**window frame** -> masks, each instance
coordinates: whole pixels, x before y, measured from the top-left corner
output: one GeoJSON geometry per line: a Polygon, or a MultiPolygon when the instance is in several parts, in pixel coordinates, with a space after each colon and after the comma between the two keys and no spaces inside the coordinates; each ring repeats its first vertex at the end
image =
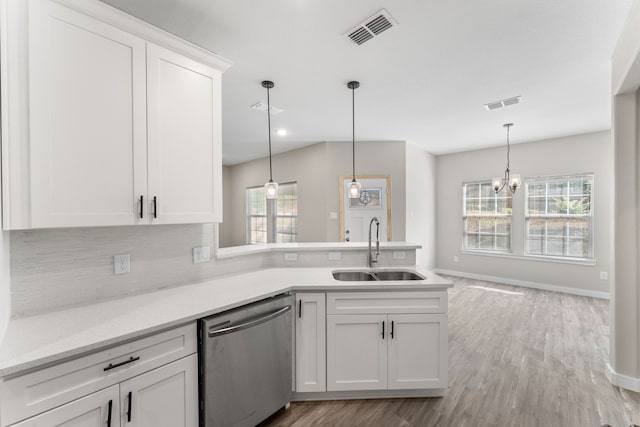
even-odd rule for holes
{"type": "MultiPolygon", "coordinates": [[[[513,221],[513,196],[508,189],[504,189],[508,195],[507,199],[511,199],[511,213],[507,214],[500,214],[496,212],[490,215],[467,215],[467,186],[474,185],[485,185],[489,187],[492,193],[495,207],[497,207],[500,193],[496,193],[492,186],[491,180],[478,180],[476,181],[466,181],[462,183],[462,232],[461,251],[467,253],[477,253],[497,255],[508,255],[513,253],[513,233],[512,229],[513,221]],[[498,237],[504,237],[497,235],[496,227],[494,222],[493,240],[494,242],[494,249],[484,248],[470,248],[465,246],[468,242],[467,223],[467,218],[493,218],[494,220],[498,218],[509,218],[509,225],[508,232],[506,236],[508,244],[508,249],[502,249],[496,248],[495,242],[498,237]]],[[[482,199],[482,187],[479,187],[479,193],[478,202],[481,203],[482,199]]],[[[480,231],[476,235],[481,236],[480,231]]]]}
{"type": "MultiPolygon", "coordinates": [[[[523,257],[530,259],[553,260],[558,262],[581,263],[585,263],[589,264],[595,262],[595,252],[594,229],[595,225],[594,198],[595,176],[594,172],[587,172],[583,173],[575,173],[543,176],[525,177],[524,184],[524,195],[525,197],[523,219],[524,217],[523,236],[523,257]],[[568,221],[572,218],[588,218],[589,235],[588,233],[589,247],[588,256],[580,257],[581,256],[549,254],[544,254],[529,252],[529,224],[531,218],[564,218],[568,221]],[[590,178],[589,210],[589,214],[542,214],[533,215],[529,214],[529,184],[532,182],[545,182],[547,186],[545,192],[545,209],[548,210],[548,201],[550,197],[548,187],[549,183],[560,181],[566,181],[569,188],[572,180],[590,178]]],[[[568,233],[568,227],[565,226],[565,231],[563,235],[563,247],[567,248],[568,244],[565,242],[572,240],[568,233]]],[[[543,242],[547,241],[545,240],[546,233],[542,238],[543,242]]],[[[569,190],[568,197],[572,196],[569,190]]],[[[566,253],[568,248],[562,251],[566,253]]]]}
{"type": "Polygon", "coordinates": [[[298,235],[298,226],[297,222],[298,216],[297,200],[298,202],[297,181],[279,183],[278,199],[266,199],[264,192],[264,186],[254,186],[245,188],[245,242],[249,245],[259,244],[278,243],[278,235],[288,235],[293,236],[290,243],[297,243],[298,235]],[[279,202],[287,203],[280,198],[284,195],[284,190],[289,186],[295,186],[294,197],[295,195],[295,215],[287,214],[279,214],[277,208],[279,202]],[[251,200],[250,191],[261,189],[265,204],[265,215],[253,215],[250,211],[250,204],[251,200]],[[257,241],[253,241],[252,236],[252,218],[263,218],[265,222],[265,242],[257,241]],[[288,232],[280,231],[278,225],[281,219],[290,219],[293,218],[294,226],[290,227],[288,232]],[[291,232],[292,228],[296,232],[291,232]]]}

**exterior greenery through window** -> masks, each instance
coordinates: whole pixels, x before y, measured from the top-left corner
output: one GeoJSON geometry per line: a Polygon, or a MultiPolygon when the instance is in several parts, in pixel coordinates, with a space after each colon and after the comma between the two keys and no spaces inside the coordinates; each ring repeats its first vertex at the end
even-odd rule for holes
{"type": "Polygon", "coordinates": [[[512,205],[512,194],[507,190],[496,194],[490,181],[463,183],[463,195],[464,199],[463,212],[463,250],[475,250],[507,252],[511,250],[511,227],[512,205]]]}
{"type": "Polygon", "coordinates": [[[247,238],[247,243],[251,244],[266,243],[284,243],[297,241],[297,182],[279,183],[278,198],[274,200],[267,200],[263,186],[247,188],[246,193],[247,218],[246,222],[247,238]]]}
{"type": "Polygon", "coordinates": [[[532,255],[589,259],[593,258],[592,219],[593,175],[589,174],[526,179],[526,234],[525,253],[532,255]]]}

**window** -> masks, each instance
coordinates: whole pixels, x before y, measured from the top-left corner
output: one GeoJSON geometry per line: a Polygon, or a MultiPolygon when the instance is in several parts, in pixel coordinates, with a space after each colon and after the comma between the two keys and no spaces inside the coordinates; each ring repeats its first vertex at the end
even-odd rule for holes
{"type": "Polygon", "coordinates": [[[593,174],[589,174],[526,179],[526,207],[525,211],[526,227],[526,233],[525,254],[532,255],[589,259],[593,258],[592,225],[593,174]]]}
{"type": "Polygon", "coordinates": [[[267,200],[265,195],[263,186],[247,188],[246,193],[247,219],[246,223],[247,235],[247,243],[251,244],[280,242],[297,242],[297,182],[279,184],[277,200],[267,200]]]}
{"type": "Polygon", "coordinates": [[[482,250],[507,252],[511,250],[511,234],[512,194],[507,190],[496,194],[490,181],[463,183],[464,204],[463,209],[463,250],[482,250]]]}

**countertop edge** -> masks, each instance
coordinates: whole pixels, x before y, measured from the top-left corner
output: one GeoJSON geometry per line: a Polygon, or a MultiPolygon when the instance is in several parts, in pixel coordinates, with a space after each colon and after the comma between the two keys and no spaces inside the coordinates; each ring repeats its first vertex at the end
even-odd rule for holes
{"type": "MultiPolygon", "coordinates": [[[[242,289],[244,295],[218,305],[213,304],[209,309],[196,309],[188,315],[179,314],[175,317],[160,318],[157,322],[149,321],[139,328],[127,326],[129,329],[109,337],[93,340],[82,336],[88,334],[83,329],[75,332],[80,335],[81,345],[67,345],[68,349],[48,351],[35,345],[30,349],[34,356],[10,357],[0,363],[0,379],[14,377],[76,357],[192,322],[200,318],[205,317],[286,292],[319,291],[327,292],[336,291],[445,291],[454,285],[429,271],[428,275],[433,283],[422,281],[418,283],[376,282],[364,282],[310,281],[310,283],[293,285],[289,283],[278,286],[267,286],[262,289],[249,290],[242,289]]],[[[299,275],[307,271],[329,273],[337,268],[323,267],[319,268],[278,268],[259,270],[239,275],[228,276],[201,283],[186,285],[99,303],[90,306],[78,307],[10,321],[5,336],[5,341],[12,334],[16,335],[23,331],[14,332],[16,324],[28,323],[21,328],[35,330],[56,317],[64,318],[70,323],[75,311],[90,311],[93,306],[104,309],[116,305],[133,306],[148,299],[150,307],[146,316],[138,316],[146,319],[160,309],[153,307],[172,300],[172,295],[186,290],[195,293],[215,293],[216,287],[236,285],[244,276],[267,275],[273,272],[280,273],[284,271],[299,275]]],[[[428,271],[417,266],[399,266],[398,268],[417,271],[424,274],[428,271]]],[[[125,312],[124,316],[135,318],[135,313],[125,312]]],[[[96,324],[104,330],[109,330],[109,325],[96,324]]],[[[355,268],[343,267],[337,269],[352,270],[355,268]]],[[[294,277],[284,281],[298,280],[294,277]]]]}

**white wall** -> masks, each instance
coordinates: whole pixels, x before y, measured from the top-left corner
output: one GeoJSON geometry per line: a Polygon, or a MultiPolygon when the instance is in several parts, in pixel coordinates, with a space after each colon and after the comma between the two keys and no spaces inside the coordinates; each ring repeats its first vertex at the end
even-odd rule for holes
{"type": "Polygon", "coordinates": [[[0,231],[0,341],[1,343],[11,314],[10,281],[10,265],[9,258],[10,254],[9,245],[9,232],[4,231],[0,231]]]}
{"type": "Polygon", "coordinates": [[[640,164],[640,61],[640,2],[634,1],[612,58],[613,151],[615,166],[615,179],[613,188],[615,216],[613,230],[612,262],[614,266],[610,323],[610,367],[609,378],[613,383],[640,392],[640,272],[638,268],[640,232],[640,175],[638,171],[640,164]]]}
{"type": "MultiPolygon", "coordinates": [[[[511,147],[511,173],[520,173],[523,178],[529,177],[594,172],[594,249],[596,265],[592,266],[558,263],[527,259],[516,259],[497,256],[484,256],[462,252],[462,183],[466,181],[487,180],[503,174],[506,163],[506,146],[438,156],[437,162],[437,267],[441,269],[560,287],[567,287],[588,292],[609,293],[609,281],[600,279],[599,272],[610,272],[610,210],[613,173],[611,149],[611,134],[607,131],[515,145],[511,147]],[[454,262],[453,256],[459,256],[459,262],[454,262]]],[[[512,235],[512,255],[522,256],[524,251],[524,188],[515,193],[513,200],[512,235]]]]}
{"type": "MultiPolygon", "coordinates": [[[[273,179],[278,182],[296,181],[298,186],[298,242],[339,241],[339,219],[330,219],[330,212],[339,212],[339,176],[351,175],[352,165],[351,144],[346,142],[324,142],[273,156],[273,179]]],[[[356,175],[391,175],[392,207],[392,228],[394,241],[405,241],[405,142],[366,142],[356,142],[356,175]]],[[[255,186],[264,185],[269,176],[268,158],[264,158],[229,167],[230,189],[225,185],[225,191],[232,195],[225,194],[225,216],[220,228],[220,235],[232,236],[221,241],[221,247],[243,245],[245,241],[245,188],[255,186]],[[232,206],[230,214],[226,213],[226,205],[232,206]]]]}
{"type": "Polygon", "coordinates": [[[436,264],[436,157],[416,146],[411,144],[406,144],[406,232],[407,240],[421,244],[423,248],[417,251],[417,264],[425,266],[430,269],[435,268],[436,264]]]}

